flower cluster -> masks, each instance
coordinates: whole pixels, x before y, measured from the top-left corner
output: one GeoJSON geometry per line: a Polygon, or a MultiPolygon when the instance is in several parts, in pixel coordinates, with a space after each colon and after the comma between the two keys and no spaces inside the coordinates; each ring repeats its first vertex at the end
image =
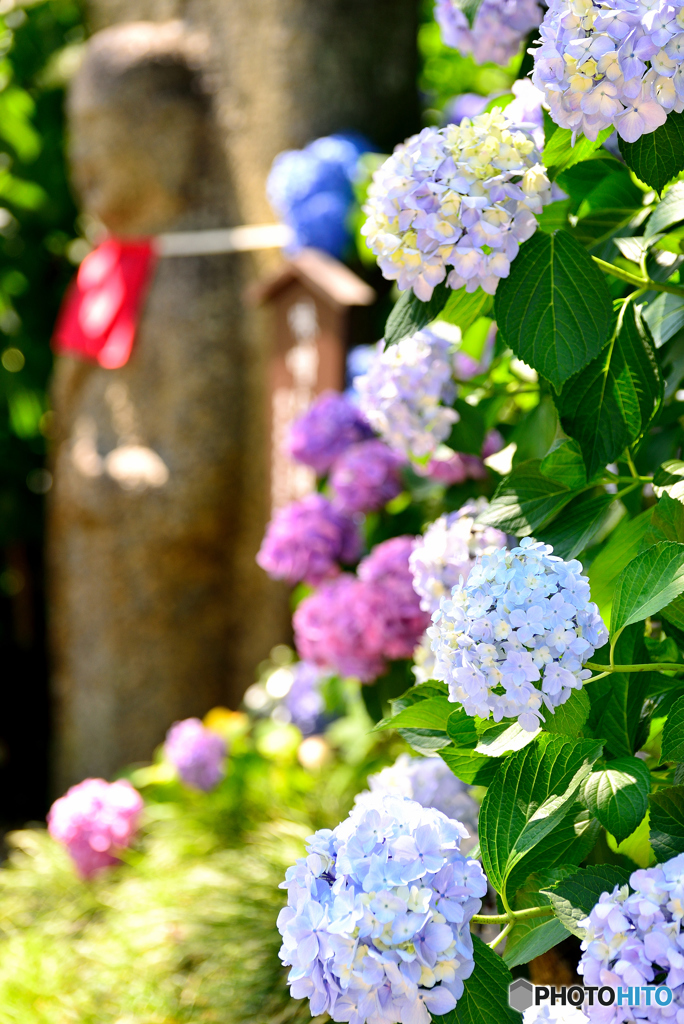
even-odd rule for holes
{"type": "Polygon", "coordinates": [[[630,0],[613,0],[595,6],[589,0],[551,0],[541,28],[541,42],[535,53],[534,84],[544,92],[553,120],[561,126],[594,140],[603,129],[614,126],[621,137],[630,143],[664,124],[669,111],[684,109],[684,10],[681,0],[658,0],[651,4],[634,3],[630,0]]]}
{"type": "Polygon", "coordinates": [[[380,342],[374,361],[366,374],[355,379],[361,407],[371,424],[389,445],[406,457],[421,459],[434,454],[440,443],[447,438],[453,425],[459,418],[457,412],[448,406],[456,397],[452,343],[432,330],[426,328],[384,349],[380,342]]]}
{"type": "Polygon", "coordinates": [[[368,422],[355,404],[347,396],[331,390],[322,393],[313,403],[291,426],[287,444],[289,454],[298,461],[313,468],[319,477],[325,475],[331,468],[336,459],[352,445],[372,437],[373,432],[368,422]]]}
{"type": "Polygon", "coordinates": [[[585,1005],[584,1009],[589,1018],[605,1024],[620,1024],[625,1021],[646,1020],[659,1024],[683,1024],[684,1013],[684,853],[649,869],[636,870],[630,877],[631,893],[627,886],[603,893],[588,917],[579,923],[585,932],[578,972],[588,985],[630,988],[659,984],[667,986],[672,990],[673,1000],[667,1008],[656,1005],[593,1007],[585,1005]]]}
{"type": "Polygon", "coordinates": [[[385,277],[396,281],[400,290],[411,288],[420,300],[430,300],[434,287],[446,279],[447,286],[457,289],[465,285],[469,293],[480,287],[493,295],[500,279],[507,277],[520,243],[531,237],[537,226],[535,216],[550,199],[551,188],[532,136],[498,109],[441,129],[429,127],[396,148],[392,156],[375,172],[364,211],[369,216],[362,229],[385,277]]]}
{"type": "Polygon", "coordinates": [[[400,537],[381,543],[359,564],[358,577],[345,574],[322,586],[299,605],[293,618],[296,647],[301,657],[346,676],[355,676],[363,682],[370,682],[385,672],[387,659],[410,657],[413,648],[428,624],[428,617],[420,609],[418,599],[412,587],[408,563],[413,537],[400,537]]]}
{"type": "Polygon", "coordinates": [[[479,910],[488,885],[479,863],[460,854],[459,843],[466,830],[460,823],[410,800],[379,794],[351,812],[350,816],[332,831],[322,829],[310,839],[307,856],[287,871],[288,905],[279,913],[278,926],[284,941],[279,956],[290,967],[289,982],[293,998],[309,998],[312,1015],[328,1013],[334,1021],[375,1024],[430,1024],[430,1014],[445,1014],[454,1008],[474,967],[469,920],[479,910]]]}
{"type": "Polygon", "coordinates": [[[421,608],[433,614],[438,608],[442,597],[449,596],[461,577],[466,580],[477,556],[490,553],[507,545],[506,535],[497,529],[477,524],[476,519],[487,507],[487,499],[481,498],[466,503],[460,510],[440,517],[430,525],[423,536],[416,544],[410,556],[409,563],[413,578],[413,585],[421,600],[421,608]]]}
{"type": "Polygon", "coordinates": [[[456,0],[437,0],[434,12],[445,45],[455,48],[464,56],[471,54],[476,64],[491,62],[505,65],[518,51],[527,34],[539,25],[542,19],[542,10],[535,0],[483,0],[476,13],[472,28],[456,0]]]}
{"type": "Polygon", "coordinates": [[[302,581],[315,585],[339,573],[339,563],[350,563],[356,560],[360,552],[360,537],[355,523],[335,507],[322,495],[314,493],[279,510],[269,524],[256,561],[273,579],[282,579],[292,584],[302,581]]]}
{"type": "Polygon", "coordinates": [[[71,788],[53,804],[47,817],[49,834],[58,842],[66,847],[82,877],[89,878],[119,861],[117,853],[129,845],[136,832],[143,805],[142,798],[129,782],[121,779],[111,784],[102,779],[90,778],[71,788]]]}
{"type": "Polygon", "coordinates": [[[189,718],[175,723],[168,731],[164,746],[164,754],[169,763],[175,767],[181,780],[190,787],[209,792],[225,775],[224,762],[227,752],[226,742],[219,734],[206,728],[198,718],[189,718]]]}
{"type": "Polygon", "coordinates": [[[284,151],[275,158],[267,182],[267,195],[273,209],[294,232],[294,240],[290,248],[295,251],[306,246],[311,246],[341,257],[349,240],[347,217],[353,198],[352,184],[360,156],[371,147],[361,136],[340,134],[319,138],[301,150],[284,151]]]}
{"type": "Polygon", "coordinates": [[[470,788],[456,777],[440,757],[412,756],[405,753],[399,756],[394,764],[368,777],[369,792],[363,792],[356,797],[356,804],[363,804],[373,800],[375,794],[387,794],[414,800],[422,806],[434,808],[448,817],[459,821],[465,825],[471,835],[461,843],[461,852],[468,853],[477,844],[477,823],[479,806],[470,794],[470,788]]]}
{"type": "Polygon", "coordinates": [[[380,509],[401,492],[403,488],[400,472],[404,460],[381,440],[371,439],[350,446],[335,460],[329,480],[335,506],[348,515],[380,509]]]}
{"type": "Polygon", "coordinates": [[[552,554],[552,547],[525,537],[516,548],[478,556],[466,582],[454,586],[451,597],[443,597],[428,632],[436,658],[434,678],[447,682],[451,701],[462,703],[467,714],[487,718],[493,713],[494,721],[515,717],[528,732],[538,729],[543,704],[552,714],[591,673],[581,667],[607,639],[608,633],[595,604],[590,602],[590,586],[577,559],[567,562],[552,554]]]}

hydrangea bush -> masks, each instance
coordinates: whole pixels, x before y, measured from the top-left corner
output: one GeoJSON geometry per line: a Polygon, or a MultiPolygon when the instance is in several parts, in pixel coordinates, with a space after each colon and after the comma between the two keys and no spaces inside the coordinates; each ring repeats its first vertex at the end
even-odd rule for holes
{"type": "Polygon", "coordinates": [[[340,572],[340,563],[355,562],[360,550],[360,539],[355,523],[321,494],[312,494],[281,509],[270,523],[257,558],[258,563],[273,579],[282,579],[292,584],[302,581],[315,584],[340,572]]]}
{"type": "Polygon", "coordinates": [[[102,779],[90,778],[72,787],[52,805],[47,819],[50,835],[67,849],[79,874],[84,878],[91,878],[119,861],[119,853],[130,845],[137,831],[144,801],[127,780],[119,780],[111,784],[102,779]]]}

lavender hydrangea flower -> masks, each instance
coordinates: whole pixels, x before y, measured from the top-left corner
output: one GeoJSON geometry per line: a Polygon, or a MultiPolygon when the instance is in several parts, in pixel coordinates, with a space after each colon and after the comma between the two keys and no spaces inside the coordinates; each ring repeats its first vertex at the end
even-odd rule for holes
{"type": "Polygon", "coordinates": [[[428,632],[436,658],[435,678],[448,683],[450,700],[461,703],[467,714],[487,718],[516,718],[523,729],[534,732],[539,726],[542,704],[552,713],[592,674],[582,666],[609,637],[596,605],[590,602],[590,587],[579,560],[566,561],[552,554],[552,547],[525,537],[516,548],[478,556],[466,582],[453,587],[451,597],[443,597],[428,632]]]}
{"type": "Polygon", "coordinates": [[[351,446],[337,459],[332,468],[329,482],[333,493],[333,504],[343,512],[349,515],[360,512],[368,512],[382,508],[402,491],[403,487],[400,472],[404,460],[381,440],[373,439],[360,442],[351,446]]]}
{"type": "Polygon", "coordinates": [[[356,405],[344,394],[329,390],[322,393],[312,404],[291,426],[287,446],[290,455],[298,461],[313,468],[318,475],[322,476],[328,472],[337,458],[352,445],[372,437],[373,431],[365,417],[356,405]]]}
{"type": "Polygon", "coordinates": [[[533,137],[498,109],[441,129],[427,128],[396,148],[392,156],[375,172],[364,210],[368,218],[362,229],[385,277],[396,282],[401,291],[411,288],[420,300],[429,301],[435,286],[446,279],[447,287],[473,292],[479,287],[493,295],[500,279],[507,277],[521,242],[531,237],[537,227],[536,215],[551,198],[551,187],[533,137]]]}
{"type": "Polygon", "coordinates": [[[659,984],[667,986],[672,990],[673,998],[670,1006],[642,1005],[583,1006],[589,1020],[607,1024],[619,1024],[636,1019],[650,1021],[654,1024],[682,1024],[684,1018],[684,853],[679,855],[655,867],[633,871],[628,886],[614,888],[612,893],[604,892],[588,917],[578,924],[585,931],[578,973],[583,976],[585,985],[631,988],[659,984]]]}
{"type": "Polygon", "coordinates": [[[447,817],[462,822],[470,833],[468,837],[464,837],[460,848],[462,853],[466,854],[477,845],[477,825],[479,806],[470,794],[470,787],[459,780],[439,756],[431,757],[414,756],[404,753],[399,756],[394,764],[369,777],[368,782],[370,790],[357,795],[355,801],[357,805],[373,802],[375,794],[386,794],[414,800],[423,806],[436,809],[447,817]]]}
{"type": "Polygon", "coordinates": [[[284,580],[291,584],[303,581],[315,585],[339,572],[339,563],[350,563],[355,561],[360,551],[360,537],[355,523],[332,505],[328,499],[316,492],[279,510],[269,524],[256,561],[272,578],[284,580]]]}
{"type": "Polygon", "coordinates": [[[355,379],[361,408],[374,428],[390,446],[405,457],[419,459],[433,455],[440,443],[448,437],[454,423],[458,421],[458,412],[447,406],[457,397],[453,377],[453,345],[446,339],[427,327],[384,350],[381,342],[374,360],[367,373],[355,379]]]}
{"type": "Polygon", "coordinates": [[[505,534],[495,528],[478,525],[477,518],[488,506],[486,499],[481,498],[466,503],[460,510],[440,517],[429,526],[422,538],[418,539],[410,556],[409,562],[415,591],[421,597],[421,608],[432,613],[438,610],[441,598],[449,596],[461,577],[466,579],[478,556],[506,547],[507,539],[505,534]]]}
{"type": "Polygon", "coordinates": [[[189,718],[175,723],[168,731],[164,746],[165,757],[176,769],[181,780],[190,787],[207,792],[215,787],[225,775],[224,761],[227,753],[226,741],[217,733],[206,728],[198,718],[189,718]]]}
{"type": "Polygon", "coordinates": [[[119,863],[118,852],[129,846],[137,830],[143,806],[142,798],[127,780],[118,780],[111,784],[100,778],[90,778],[69,789],[65,795],[54,802],[47,817],[49,834],[58,842],[66,847],[81,877],[89,879],[111,865],[119,863]]]}
{"type": "Polygon", "coordinates": [[[429,617],[421,609],[419,600],[412,583],[409,560],[416,538],[411,536],[400,536],[381,543],[358,566],[358,576],[363,582],[382,588],[385,594],[385,607],[383,621],[382,652],[389,659],[410,658],[417,642],[429,624],[429,617]]]}
{"type": "Polygon", "coordinates": [[[286,669],[292,674],[292,682],[283,702],[290,715],[290,719],[300,730],[305,737],[322,730],[323,723],[323,714],[325,710],[325,703],[321,690],[321,684],[325,675],[318,666],[306,661],[297,661],[286,669]]]}
{"type": "Polygon", "coordinates": [[[312,1016],[327,1012],[334,1021],[351,1021],[358,1024],[430,1023],[430,1014],[445,1014],[454,1008],[463,992],[463,984],[474,968],[470,918],[479,910],[488,886],[479,862],[466,859],[458,849],[466,828],[433,809],[424,808],[414,801],[378,794],[331,831],[323,829],[310,838],[307,856],[288,869],[283,887],[288,890],[288,905],[280,913],[277,924],[284,941],[279,956],[290,967],[289,982],[293,998],[309,998],[312,1016]]]}
{"type": "Polygon", "coordinates": [[[573,0],[551,0],[541,28],[541,42],[534,54],[535,61],[533,82],[545,95],[553,120],[559,125],[594,140],[603,129],[613,126],[624,140],[632,142],[663,125],[669,111],[684,111],[684,5],[681,0],[659,0],[649,5],[632,3],[628,0],[612,0],[599,6],[573,0]]]}
{"type": "Polygon", "coordinates": [[[491,62],[505,65],[517,53],[529,32],[541,23],[542,11],[536,0],[484,0],[478,9],[471,29],[465,15],[455,0],[437,0],[434,10],[435,18],[440,27],[442,38],[445,44],[456,49],[464,56],[471,54],[476,64],[491,62]]]}

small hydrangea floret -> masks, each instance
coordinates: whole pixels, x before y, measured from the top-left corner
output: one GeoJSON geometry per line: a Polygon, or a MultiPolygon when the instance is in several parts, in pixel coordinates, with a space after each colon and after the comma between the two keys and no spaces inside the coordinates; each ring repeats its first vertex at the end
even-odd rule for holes
{"type": "Polygon", "coordinates": [[[436,452],[441,442],[449,436],[454,423],[458,421],[458,413],[449,406],[455,399],[453,343],[427,327],[384,349],[382,341],[366,374],[355,379],[361,407],[373,427],[392,448],[407,458],[426,459],[436,452]]]}
{"type": "Polygon", "coordinates": [[[450,700],[461,703],[467,714],[489,719],[516,718],[523,729],[535,732],[543,718],[543,705],[553,714],[592,673],[582,665],[607,641],[608,633],[595,604],[590,601],[589,583],[578,560],[566,561],[552,554],[552,547],[525,537],[518,547],[479,556],[466,581],[455,586],[450,597],[442,599],[428,631],[435,656],[434,678],[448,683],[450,700]]]}
{"type": "Polygon", "coordinates": [[[225,775],[225,759],[227,752],[226,742],[218,733],[206,728],[198,718],[189,718],[175,723],[168,731],[164,746],[164,754],[169,763],[175,767],[181,780],[189,787],[204,791],[212,790],[225,775]]]}
{"type": "Polygon", "coordinates": [[[330,390],[322,393],[302,415],[296,419],[290,428],[287,444],[288,453],[296,460],[311,467],[320,477],[329,471],[336,459],[352,445],[372,437],[373,432],[367,420],[356,404],[343,394],[330,390]]]}
{"type": "Polygon", "coordinates": [[[361,542],[356,524],[321,494],[314,493],[279,510],[269,524],[256,561],[273,579],[282,579],[293,585],[302,581],[315,585],[339,573],[339,564],[353,562],[358,558],[361,542]]]}
{"type": "Polygon", "coordinates": [[[659,1006],[653,998],[650,1006],[642,996],[640,1005],[633,1007],[627,1002],[606,1007],[585,1004],[583,1008],[590,1020],[608,1024],[645,1020],[658,1024],[682,1024],[684,1019],[684,853],[651,868],[633,871],[627,885],[603,893],[587,918],[578,923],[584,931],[583,952],[577,971],[583,977],[584,985],[638,990],[641,986],[660,985],[669,987],[674,995],[669,1006],[659,1006]]]}
{"type": "Polygon", "coordinates": [[[477,556],[490,553],[507,545],[506,535],[498,529],[478,524],[476,519],[487,507],[487,499],[481,498],[466,503],[460,510],[440,517],[428,527],[423,537],[418,540],[411,554],[409,562],[413,578],[413,585],[421,600],[421,608],[432,613],[437,610],[441,599],[449,596],[461,577],[466,580],[477,556]]]}
{"type": "Polygon", "coordinates": [[[542,19],[542,10],[536,0],[483,0],[478,9],[471,27],[457,0],[437,0],[434,10],[435,18],[440,27],[443,42],[466,56],[471,54],[476,64],[492,62],[505,65],[519,50],[528,33],[539,25],[542,19]]]}
{"type": "Polygon", "coordinates": [[[544,94],[553,120],[559,125],[594,141],[602,130],[613,127],[626,142],[633,142],[664,124],[670,111],[681,112],[684,108],[684,0],[657,0],[650,4],[616,0],[593,5],[590,0],[551,0],[540,30],[540,45],[535,49],[533,82],[544,94]]]}
{"type": "Polygon", "coordinates": [[[401,291],[411,288],[419,299],[429,301],[435,286],[444,281],[451,288],[475,291],[479,286],[493,295],[500,279],[507,277],[520,244],[533,234],[538,226],[534,215],[540,213],[544,204],[550,201],[551,187],[532,135],[497,109],[440,129],[429,127],[396,148],[391,157],[375,172],[364,210],[368,218],[362,229],[385,277],[396,281],[401,291]]]}
{"type": "Polygon", "coordinates": [[[308,841],[308,855],[288,870],[283,887],[288,889],[288,904],[279,915],[278,926],[283,938],[280,958],[290,967],[289,980],[292,997],[309,999],[312,1016],[327,1012],[334,1021],[351,1021],[355,1024],[429,1024],[432,1014],[446,1014],[455,1007],[474,968],[470,918],[479,910],[488,885],[479,863],[460,854],[460,841],[468,832],[462,824],[411,800],[380,794],[371,796],[334,830],[320,830],[308,841]]]}
{"type": "Polygon", "coordinates": [[[66,847],[81,877],[90,878],[107,868],[119,862],[119,852],[129,846],[136,833],[144,803],[139,794],[127,780],[118,780],[111,784],[100,778],[90,778],[69,789],[65,795],[54,802],[47,816],[48,829],[51,836],[66,847]]]}

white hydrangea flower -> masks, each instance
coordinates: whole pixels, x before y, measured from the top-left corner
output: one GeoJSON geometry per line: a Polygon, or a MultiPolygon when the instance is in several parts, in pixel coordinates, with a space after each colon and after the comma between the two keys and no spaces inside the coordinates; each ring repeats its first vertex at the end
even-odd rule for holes
{"type": "Polygon", "coordinates": [[[544,91],[554,122],[594,141],[603,129],[614,126],[624,140],[631,142],[663,125],[669,111],[684,111],[684,0],[656,0],[652,3],[639,0],[607,0],[595,5],[589,0],[551,0],[541,28],[541,44],[535,51],[534,85],[544,91]]]}
{"type": "Polygon", "coordinates": [[[446,279],[447,286],[457,289],[465,285],[469,293],[480,287],[493,295],[500,279],[507,277],[520,243],[529,238],[537,228],[535,216],[550,199],[550,185],[532,136],[498,109],[441,129],[429,127],[396,148],[392,156],[375,172],[364,211],[369,216],[362,229],[385,277],[396,281],[400,290],[411,288],[419,299],[429,301],[435,286],[446,279]]]}
{"type": "Polygon", "coordinates": [[[447,405],[455,400],[456,390],[453,380],[454,356],[452,343],[431,329],[426,328],[385,349],[380,341],[374,359],[365,375],[355,378],[355,386],[359,396],[359,405],[374,429],[394,449],[409,458],[421,459],[431,456],[448,436],[454,423],[458,421],[458,413],[447,405]]]}
{"type": "Polygon", "coordinates": [[[491,62],[505,65],[518,52],[523,41],[530,31],[538,26],[542,19],[542,10],[536,0],[483,0],[477,12],[471,29],[465,15],[455,0],[437,0],[434,11],[445,45],[456,48],[464,57],[471,53],[476,64],[491,62]]]}
{"type": "Polygon", "coordinates": [[[489,506],[486,498],[478,498],[465,504],[460,510],[440,517],[430,525],[423,536],[419,538],[409,558],[414,588],[421,599],[421,609],[433,613],[438,609],[441,598],[449,595],[461,577],[466,579],[478,555],[490,553],[506,545],[507,539],[503,532],[494,528],[477,524],[475,519],[489,506]]]}
{"type": "Polygon", "coordinates": [[[468,715],[486,718],[516,718],[523,729],[534,732],[539,726],[543,704],[552,713],[592,674],[582,666],[609,637],[596,605],[590,602],[590,587],[579,560],[566,561],[552,554],[552,547],[525,537],[516,548],[479,556],[466,582],[454,587],[450,598],[443,598],[428,631],[436,658],[434,678],[448,683],[450,700],[460,703],[468,715]]]}

